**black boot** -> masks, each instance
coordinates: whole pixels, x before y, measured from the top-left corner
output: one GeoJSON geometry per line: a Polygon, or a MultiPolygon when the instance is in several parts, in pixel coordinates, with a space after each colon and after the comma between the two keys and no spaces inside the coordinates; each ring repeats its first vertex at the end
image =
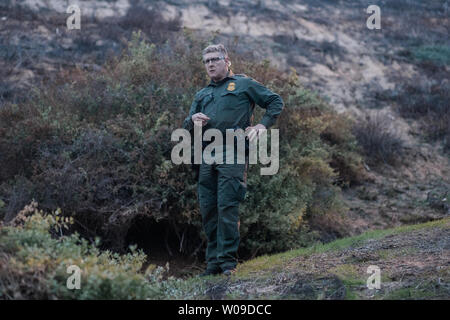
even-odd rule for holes
{"type": "Polygon", "coordinates": [[[209,269],[207,268],[204,272],[199,275],[201,277],[209,276],[212,275],[216,275],[221,273],[221,269],[219,268],[213,269],[209,269]]]}

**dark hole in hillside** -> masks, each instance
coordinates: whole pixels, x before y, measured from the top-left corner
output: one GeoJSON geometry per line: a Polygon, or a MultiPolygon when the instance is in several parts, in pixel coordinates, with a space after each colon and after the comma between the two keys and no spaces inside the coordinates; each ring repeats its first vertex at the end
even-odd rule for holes
{"type": "Polygon", "coordinates": [[[147,263],[163,266],[169,261],[170,274],[177,276],[181,276],[195,273],[203,268],[205,246],[203,245],[199,235],[195,228],[191,226],[177,226],[178,230],[178,236],[174,228],[168,221],[163,221],[155,222],[155,220],[147,216],[141,215],[134,218],[128,231],[125,238],[125,246],[136,245],[138,249],[142,249],[147,256],[147,263]]]}
{"type": "Polygon", "coordinates": [[[157,254],[162,255],[170,255],[167,246],[168,246],[172,253],[175,254],[177,246],[179,246],[179,241],[175,233],[166,230],[170,230],[170,226],[167,222],[161,221],[157,223],[150,217],[140,215],[135,217],[127,233],[125,240],[126,246],[137,245],[139,249],[142,249],[148,255],[153,256],[157,254]]]}

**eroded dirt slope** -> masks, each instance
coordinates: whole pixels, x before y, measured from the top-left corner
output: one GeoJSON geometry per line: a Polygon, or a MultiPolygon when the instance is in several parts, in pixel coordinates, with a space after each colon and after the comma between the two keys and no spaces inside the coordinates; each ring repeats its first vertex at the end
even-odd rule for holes
{"type": "Polygon", "coordinates": [[[218,276],[206,280],[204,293],[206,298],[217,299],[389,299],[448,299],[450,295],[450,219],[441,220],[420,225],[369,233],[353,238],[342,239],[324,246],[270,256],[263,256],[240,265],[236,274],[229,278],[218,276]],[[377,266],[380,271],[380,289],[368,289],[367,280],[372,273],[367,273],[368,266],[377,266]]]}

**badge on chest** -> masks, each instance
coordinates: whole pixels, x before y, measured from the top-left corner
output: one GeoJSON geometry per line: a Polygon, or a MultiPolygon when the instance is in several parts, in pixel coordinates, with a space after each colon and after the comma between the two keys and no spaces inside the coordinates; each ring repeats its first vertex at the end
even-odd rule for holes
{"type": "Polygon", "coordinates": [[[228,91],[234,91],[235,89],[235,84],[234,82],[230,82],[227,88],[228,91]]]}

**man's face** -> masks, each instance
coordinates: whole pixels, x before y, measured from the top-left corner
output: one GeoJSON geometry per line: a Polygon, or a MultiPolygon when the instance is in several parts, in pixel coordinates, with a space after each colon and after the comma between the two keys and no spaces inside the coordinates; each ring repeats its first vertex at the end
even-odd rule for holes
{"type": "Polygon", "coordinates": [[[204,55],[203,57],[203,61],[206,61],[205,66],[207,72],[210,78],[214,81],[219,81],[223,79],[226,75],[228,71],[228,65],[229,59],[224,57],[222,53],[216,52],[212,52],[204,55]]]}

